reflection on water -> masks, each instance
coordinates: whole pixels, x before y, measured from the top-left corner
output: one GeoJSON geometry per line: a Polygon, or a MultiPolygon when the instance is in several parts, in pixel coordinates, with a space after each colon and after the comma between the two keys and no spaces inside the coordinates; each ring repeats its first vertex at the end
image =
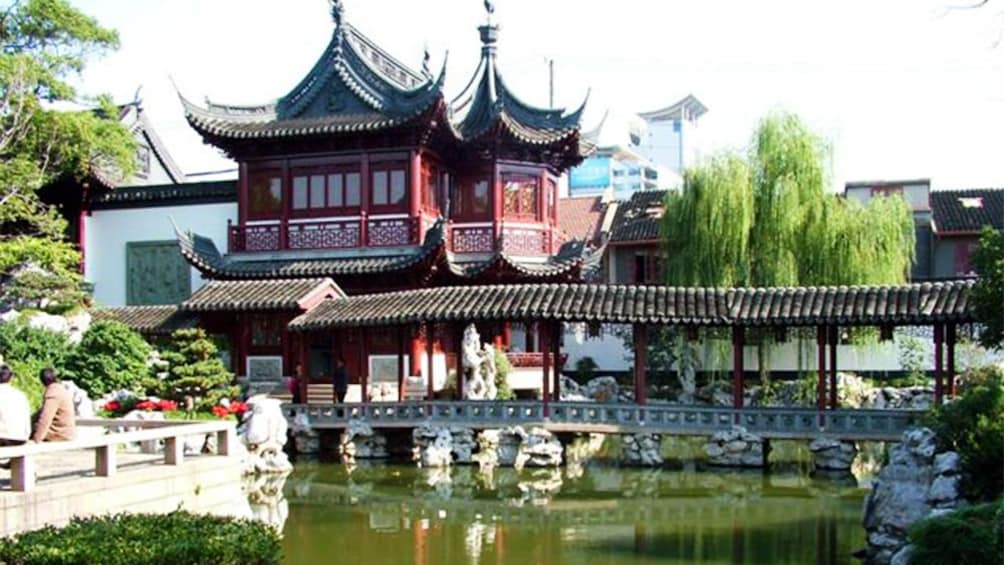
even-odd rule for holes
{"type": "Polygon", "coordinates": [[[676,469],[638,470],[591,464],[570,469],[540,470],[500,468],[485,474],[473,466],[444,470],[419,469],[409,465],[359,465],[350,471],[338,464],[299,464],[285,486],[290,511],[284,530],[284,549],[288,563],[413,563],[417,565],[448,563],[493,564],[558,563],[609,564],[808,564],[829,565],[855,563],[850,553],[865,543],[860,521],[864,490],[851,475],[838,480],[813,478],[800,471],[744,472],[701,470],[692,464],[676,469]]]}

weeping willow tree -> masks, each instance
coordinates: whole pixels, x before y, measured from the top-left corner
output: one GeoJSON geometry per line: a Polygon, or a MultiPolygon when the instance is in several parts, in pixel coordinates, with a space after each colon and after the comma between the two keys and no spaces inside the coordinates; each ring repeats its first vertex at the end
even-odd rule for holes
{"type": "MultiPolygon", "coordinates": [[[[914,226],[911,210],[901,197],[875,198],[866,205],[840,197],[829,189],[830,177],[828,169],[831,147],[795,115],[775,112],[762,120],[754,134],[747,156],[724,152],[685,172],[682,192],[668,196],[661,227],[668,259],[667,284],[674,286],[746,287],[875,284],[905,283],[914,256],[914,226]]],[[[771,336],[753,336],[759,344],[760,370],[764,376],[771,336]]]]}

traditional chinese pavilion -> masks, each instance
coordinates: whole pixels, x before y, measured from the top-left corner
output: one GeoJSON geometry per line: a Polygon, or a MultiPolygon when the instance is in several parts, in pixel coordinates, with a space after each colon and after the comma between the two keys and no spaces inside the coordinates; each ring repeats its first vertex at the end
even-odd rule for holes
{"type": "MultiPolygon", "coordinates": [[[[402,336],[346,329],[308,339],[289,332],[286,323],[325,298],[433,286],[499,283],[578,282],[597,264],[602,251],[566,236],[558,226],[558,177],[584,158],[579,126],[582,107],[572,111],[537,108],[519,99],[506,85],[497,61],[498,26],[489,19],[480,27],[481,61],[464,92],[449,102],[443,91],[445,68],[431,74],[426,52],[422,69],[413,71],[347,22],[340,0],[332,3],[334,26],[331,40],[308,75],[277,101],[249,107],[207,102],[203,107],[181,97],[188,122],[208,142],[239,163],[239,210],[237,222],[229,226],[228,250],[218,250],[210,239],[178,230],[181,254],[211,282],[181,306],[184,311],[197,312],[202,325],[231,337],[235,371],[249,376],[258,357],[283,361],[263,371],[290,375],[298,363],[315,380],[329,376],[334,358],[344,356],[352,378],[378,371],[373,358],[397,352],[402,336]]],[[[414,330],[402,339],[410,344],[412,375],[422,371],[418,358],[428,343],[436,343],[436,351],[456,351],[458,328],[445,328],[439,338],[414,330]]],[[[498,324],[481,330],[501,344],[532,353],[534,332],[498,324]]]]}

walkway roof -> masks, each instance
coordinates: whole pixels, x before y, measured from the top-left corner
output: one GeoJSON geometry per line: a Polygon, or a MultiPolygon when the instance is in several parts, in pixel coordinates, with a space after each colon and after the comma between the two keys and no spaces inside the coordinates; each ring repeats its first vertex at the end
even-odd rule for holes
{"type": "Polygon", "coordinates": [[[868,286],[789,288],[690,288],[585,284],[542,284],[442,287],[357,296],[325,301],[291,321],[290,329],[306,331],[340,327],[405,325],[427,322],[511,321],[530,320],[572,322],[634,323],[700,326],[928,325],[945,322],[966,323],[974,321],[967,297],[974,281],[963,280],[895,286],[868,286]]]}

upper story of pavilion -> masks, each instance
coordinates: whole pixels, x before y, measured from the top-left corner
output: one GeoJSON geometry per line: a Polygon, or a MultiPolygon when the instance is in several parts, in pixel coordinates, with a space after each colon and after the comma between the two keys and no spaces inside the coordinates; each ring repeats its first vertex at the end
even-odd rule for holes
{"type": "MultiPolygon", "coordinates": [[[[188,122],[208,142],[239,163],[239,210],[237,223],[229,227],[229,253],[196,257],[193,263],[219,261],[245,273],[256,271],[253,264],[322,259],[326,262],[395,257],[413,262],[438,244],[449,257],[450,270],[459,273],[483,272],[485,264],[509,263],[509,271],[552,271],[574,254],[558,225],[558,176],[583,159],[579,133],[582,107],[574,111],[536,108],[518,99],[505,84],[496,59],[499,26],[489,21],[479,27],[482,58],[465,91],[448,103],[443,91],[445,67],[433,76],[426,64],[417,72],[395,59],[346,21],[340,1],[333,1],[331,10],[335,25],[330,42],[310,72],[292,90],[274,102],[253,106],[235,106],[208,102],[202,107],[182,98],[188,122]]],[[[337,267],[322,274],[341,275],[337,267]]]]}

